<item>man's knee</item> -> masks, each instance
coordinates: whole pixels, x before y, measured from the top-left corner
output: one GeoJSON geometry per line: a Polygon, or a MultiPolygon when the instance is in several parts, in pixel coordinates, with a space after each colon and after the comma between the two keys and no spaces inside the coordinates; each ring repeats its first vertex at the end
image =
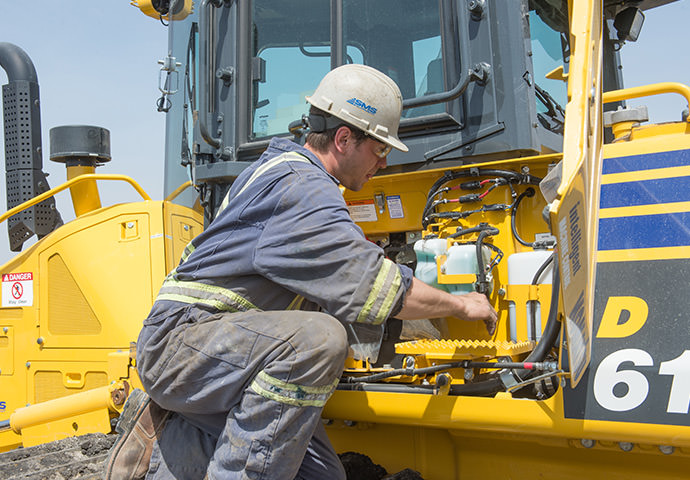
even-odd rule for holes
{"type": "Polygon", "coordinates": [[[345,360],[348,350],[348,340],[346,331],[342,323],[333,317],[327,314],[318,312],[304,312],[308,314],[305,319],[302,331],[303,341],[310,343],[310,348],[319,352],[318,354],[327,357],[332,358],[334,362],[341,363],[345,360]]]}

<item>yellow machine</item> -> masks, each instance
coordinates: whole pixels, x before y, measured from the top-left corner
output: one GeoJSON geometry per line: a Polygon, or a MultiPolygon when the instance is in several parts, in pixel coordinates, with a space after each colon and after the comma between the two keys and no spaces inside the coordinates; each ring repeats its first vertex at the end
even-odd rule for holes
{"type": "MultiPolygon", "coordinates": [[[[690,368],[687,279],[690,274],[690,131],[687,110],[682,121],[648,125],[645,108],[625,108],[626,99],[674,93],[683,109],[690,100],[690,87],[670,82],[623,90],[618,49],[639,36],[646,10],[669,2],[646,0],[631,6],[619,1],[513,0],[361,0],[305,1],[300,9],[278,0],[135,3],[146,15],[170,19],[170,55],[163,61],[160,109],[168,113],[166,201],[152,201],[130,177],[94,173],[97,165],[110,159],[108,132],[97,127],[59,127],[51,132],[51,159],[67,164],[67,182],[49,191],[38,158],[7,152],[8,180],[30,175],[30,188],[20,188],[0,222],[8,220],[13,250],[35,232],[41,239],[0,268],[3,295],[0,311],[0,451],[87,433],[109,432],[131,388],[139,387],[133,344],[165,274],[175,266],[185,245],[212,219],[233,179],[263,151],[272,135],[304,137],[304,98],[328,69],[346,63],[366,63],[385,72],[399,83],[405,99],[400,134],[411,153],[391,153],[387,167],[359,192],[343,192],[353,218],[393,261],[413,267],[417,278],[456,295],[475,290],[486,294],[499,313],[497,333],[489,337],[482,326],[451,319],[412,323],[390,320],[379,353],[365,362],[348,359],[340,385],[324,409],[323,418],[336,451],[362,453],[391,473],[410,468],[426,479],[503,478],[687,478],[690,467],[690,368]],[[128,181],[144,201],[101,207],[96,181],[128,181]],[[77,218],[64,225],[49,202],[53,194],[70,188],[77,218]]],[[[14,67],[4,96],[39,95],[29,68],[14,67]]],[[[21,55],[0,53],[0,63],[6,70],[21,55]]]]}

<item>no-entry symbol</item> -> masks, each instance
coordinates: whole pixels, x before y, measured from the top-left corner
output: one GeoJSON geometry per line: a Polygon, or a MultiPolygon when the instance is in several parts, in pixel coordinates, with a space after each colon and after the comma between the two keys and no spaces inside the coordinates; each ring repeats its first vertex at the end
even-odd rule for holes
{"type": "Polygon", "coordinates": [[[12,289],[12,294],[13,298],[18,299],[22,298],[23,292],[23,287],[21,283],[17,282],[13,284],[12,289]]]}

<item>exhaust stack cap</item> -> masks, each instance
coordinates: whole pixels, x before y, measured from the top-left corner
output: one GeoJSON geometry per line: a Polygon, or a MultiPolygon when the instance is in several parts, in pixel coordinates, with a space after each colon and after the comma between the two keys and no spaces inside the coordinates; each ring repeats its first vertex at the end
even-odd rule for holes
{"type": "Polygon", "coordinates": [[[69,166],[80,165],[96,166],[97,165],[111,161],[110,146],[110,133],[108,129],[102,127],[83,125],[68,125],[51,128],[49,133],[50,137],[50,160],[61,163],[65,163],[69,166]]]}

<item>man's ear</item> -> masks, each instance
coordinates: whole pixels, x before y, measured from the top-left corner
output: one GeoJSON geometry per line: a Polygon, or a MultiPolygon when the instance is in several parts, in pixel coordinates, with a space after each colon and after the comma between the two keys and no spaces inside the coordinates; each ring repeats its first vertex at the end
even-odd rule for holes
{"type": "Polygon", "coordinates": [[[345,126],[341,126],[336,132],[334,139],[334,145],[336,149],[339,153],[344,153],[348,147],[348,143],[351,143],[353,139],[351,130],[345,126]]]}

